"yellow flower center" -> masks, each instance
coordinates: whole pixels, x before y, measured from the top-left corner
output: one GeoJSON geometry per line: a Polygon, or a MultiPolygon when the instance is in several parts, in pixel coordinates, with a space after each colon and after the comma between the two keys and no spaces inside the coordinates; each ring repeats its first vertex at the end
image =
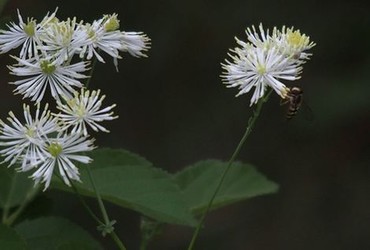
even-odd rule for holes
{"type": "Polygon", "coordinates": [[[119,26],[119,21],[117,17],[117,15],[113,15],[109,16],[106,16],[107,20],[104,25],[104,27],[105,31],[110,32],[110,31],[114,31],[118,29],[119,29],[120,25],[119,26]]]}
{"type": "Polygon", "coordinates": [[[95,32],[93,29],[89,29],[87,33],[89,38],[92,39],[94,38],[96,33],[95,32]]]}
{"type": "Polygon", "coordinates": [[[58,143],[54,142],[50,144],[47,149],[48,149],[49,153],[54,157],[55,157],[59,156],[63,149],[61,145],[58,143]]]}
{"type": "Polygon", "coordinates": [[[309,37],[303,34],[302,36],[299,30],[293,31],[289,29],[287,32],[287,40],[290,45],[297,47],[301,47],[306,46],[309,42],[309,37]]]}
{"type": "Polygon", "coordinates": [[[67,100],[68,106],[72,109],[74,113],[78,118],[83,119],[85,117],[86,113],[86,109],[84,105],[78,104],[78,96],[75,96],[77,97],[67,100]]]}
{"type": "Polygon", "coordinates": [[[256,68],[257,71],[259,75],[264,75],[266,73],[266,69],[265,65],[263,65],[259,64],[256,68]]]}
{"type": "Polygon", "coordinates": [[[59,25],[57,27],[56,32],[57,32],[64,35],[61,36],[63,46],[66,47],[69,45],[72,38],[74,32],[73,28],[74,22],[69,19],[65,22],[59,23],[59,25]]]}
{"type": "Polygon", "coordinates": [[[54,72],[56,68],[56,66],[52,64],[47,60],[42,60],[40,63],[40,67],[43,73],[50,75],[50,74],[54,73],[54,72]]]}
{"type": "Polygon", "coordinates": [[[28,127],[25,133],[28,137],[33,138],[34,138],[36,132],[36,128],[34,127],[28,127]]]}
{"type": "Polygon", "coordinates": [[[79,106],[78,108],[77,106],[76,112],[77,116],[81,119],[83,119],[85,116],[86,111],[84,106],[79,106]]]}
{"type": "Polygon", "coordinates": [[[28,23],[23,26],[23,29],[26,34],[30,37],[34,36],[35,32],[36,23],[35,21],[31,19],[32,20],[28,20],[28,23]]]}
{"type": "Polygon", "coordinates": [[[86,24],[85,27],[86,33],[89,39],[90,39],[95,42],[96,42],[96,33],[94,29],[92,28],[91,24],[86,24]]]}

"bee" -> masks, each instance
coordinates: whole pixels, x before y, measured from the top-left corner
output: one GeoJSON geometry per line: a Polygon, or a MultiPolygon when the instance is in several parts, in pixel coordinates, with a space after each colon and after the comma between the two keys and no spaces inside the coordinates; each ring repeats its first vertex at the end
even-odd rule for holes
{"type": "Polygon", "coordinates": [[[281,105],[283,105],[288,104],[288,105],[285,117],[288,120],[292,119],[297,113],[301,106],[303,102],[303,91],[301,88],[297,87],[291,87],[288,92],[286,98],[281,100],[281,105]]]}

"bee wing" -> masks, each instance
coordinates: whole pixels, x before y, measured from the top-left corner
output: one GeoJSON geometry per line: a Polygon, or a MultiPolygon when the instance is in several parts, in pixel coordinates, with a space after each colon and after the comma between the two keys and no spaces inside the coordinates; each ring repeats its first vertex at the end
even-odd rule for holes
{"type": "Polygon", "coordinates": [[[300,111],[304,117],[307,121],[313,121],[314,119],[314,114],[312,110],[307,103],[303,101],[301,105],[301,109],[300,111]]]}

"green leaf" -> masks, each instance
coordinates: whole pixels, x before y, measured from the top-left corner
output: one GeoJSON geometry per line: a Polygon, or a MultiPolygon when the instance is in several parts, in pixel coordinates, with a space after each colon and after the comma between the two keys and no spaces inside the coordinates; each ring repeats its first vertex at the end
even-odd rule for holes
{"type": "MultiPolygon", "coordinates": [[[[277,184],[271,181],[270,181],[249,164],[243,164],[239,162],[235,162],[228,171],[220,190],[215,199],[211,208],[214,209],[220,207],[253,197],[276,192],[278,188],[277,184]]],[[[197,163],[184,169],[184,170],[175,175],[175,180],[183,191],[187,200],[190,204],[191,210],[195,213],[199,213],[205,209],[216,188],[216,187],[220,180],[222,173],[227,166],[227,163],[216,160],[205,160],[197,163]]]]}
{"type": "Polygon", "coordinates": [[[89,235],[86,231],[75,224],[63,218],[57,217],[45,217],[36,219],[24,221],[16,226],[15,230],[25,239],[30,250],[56,250],[73,249],[94,250],[103,249],[97,241],[89,235]]]}
{"type": "Polygon", "coordinates": [[[9,227],[2,224],[0,224],[0,249],[13,250],[23,250],[27,249],[26,247],[26,243],[17,232],[13,229],[9,227]]]}
{"type": "Polygon", "coordinates": [[[20,205],[24,200],[28,199],[29,194],[33,193],[33,186],[34,184],[32,180],[28,177],[29,173],[21,173],[17,172],[14,168],[8,168],[4,165],[0,165],[0,208],[10,208],[14,206],[20,205]]]}
{"type": "MultiPolygon", "coordinates": [[[[81,166],[80,170],[82,183],[76,183],[76,186],[81,194],[95,197],[86,169],[86,167],[90,168],[97,187],[100,193],[104,199],[120,206],[134,210],[160,222],[193,226],[197,224],[191,213],[182,193],[179,188],[174,182],[171,175],[158,168],[153,167],[151,163],[139,156],[121,149],[100,149],[89,153],[89,156],[94,159],[92,163],[86,166],[81,166]]],[[[59,189],[72,192],[72,190],[59,181],[55,181],[53,186],[59,189]]]]}

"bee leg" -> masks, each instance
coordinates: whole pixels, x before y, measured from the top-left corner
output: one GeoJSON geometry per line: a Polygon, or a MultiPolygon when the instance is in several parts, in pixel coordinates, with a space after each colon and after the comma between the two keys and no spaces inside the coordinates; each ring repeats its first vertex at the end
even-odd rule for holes
{"type": "Polygon", "coordinates": [[[283,97],[280,101],[280,106],[282,106],[288,103],[290,100],[287,98],[283,99],[283,97]]]}

